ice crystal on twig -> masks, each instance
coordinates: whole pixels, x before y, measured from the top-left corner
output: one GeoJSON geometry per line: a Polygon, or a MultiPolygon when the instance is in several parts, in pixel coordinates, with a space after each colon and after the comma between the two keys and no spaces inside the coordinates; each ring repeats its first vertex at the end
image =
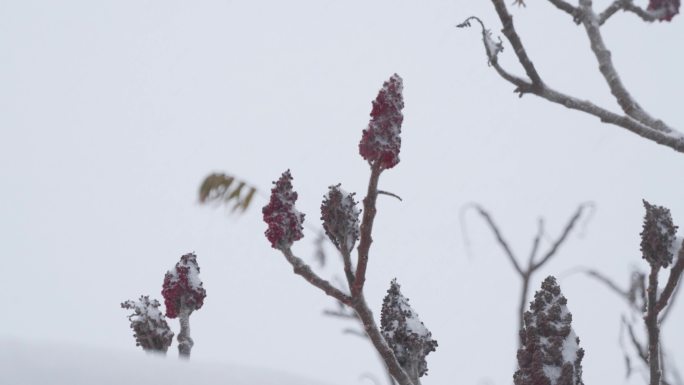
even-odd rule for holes
{"type": "Polygon", "coordinates": [[[541,290],[537,292],[529,310],[524,315],[524,329],[520,331],[522,345],[518,351],[517,358],[519,368],[514,375],[514,385],[583,385],[581,362],[585,351],[579,347],[579,339],[575,334],[571,326],[572,316],[567,307],[567,300],[562,294],[554,277],[550,276],[542,284],[541,290]]]}
{"type": "Polygon", "coordinates": [[[384,300],[381,313],[381,331],[385,339],[393,351],[399,363],[411,378],[415,380],[426,374],[428,370],[425,358],[429,353],[436,350],[437,341],[432,339],[431,333],[420,320],[417,313],[409,305],[408,298],[404,297],[400,291],[400,286],[394,278],[384,300]]]}
{"type": "Polygon", "coordinates": [[[166,353],[172,341],[174,334],[170,329],[164,317],[159,309],[160,304],[156,299],[150,300],[148,296],[141,296],[139,300],[129,300],[121,303],[121,308],[132,310],[135,312],[127,317],[131,323],[130,326],[134,331],[134,336],[136,340],[136,346],[140,346],[146,351],[157,351],[166,353]]]}
{"type": "Polygon", "coordinates": [[[293,179],[289,170],[286,170],[276,182],[273,182],[274,186],[271,191],[270,201],[262,210],[264,222],[269,226],[265,233],[273,248],[282,250],[290,247],[294,241],[303,238],[303,231],[304,214],[299,212],[295,207],[295,203],[298,197],[297,192],[293,191],[293,187],[291,182],[293,179]]]}
{"type": "Polygon", "coordinates": [[[666,267],[672,262],[673,256],[672,244],[676,239],[676,233],[677,227],[673,223],[669,209],[662,206],[652,205],[644,199],[643,202],[646,212],[644,219],[643,228],[641,234],[641,249],[643,258],[647,260],[651,265],[658,265],[662,267],[666,267]]]}
{"type": "Polygon", "coordinates": [[[363,132],[359,147],[360,155],[372,165],[376,165],[384,169],[389,169],[399,163],[399,155],[401,143],[400,135],[403,118],[401,111],[404,106],[402,91],[403,91],[403,81],[399,75],[395,74],[385,83],[372,104],[371,119],[368,126],[363,132]]]}
{"type": "Polygon", "coordinates": [[[326,235],[330,238],[331,242],[343,253],[350,253],[359,237],[359,221],[360,211],[354,198],[355,193],[348,193],[341,189],[340,184],[332,186],[330,186],[328,194],[325,196],[321,206],[321,217],[326,235]]]}

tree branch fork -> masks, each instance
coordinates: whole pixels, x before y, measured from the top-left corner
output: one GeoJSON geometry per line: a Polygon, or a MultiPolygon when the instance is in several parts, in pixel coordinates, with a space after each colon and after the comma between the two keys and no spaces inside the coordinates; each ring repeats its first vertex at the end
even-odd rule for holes
{"type": "Polygon", "coordinates": [[[372,165],[367,194],[363,201],[363,215],[360,230],[359,244],[357,248],[358,255],[355,270],[352,264],[350,252],[338,246],[338,250],[342,256],[345,268],[345,275],[348,292],[343,291],[315,273],[308,264],[294,254],[289,246],[280,250],[292,267],[295,274],[299,275],[312,285],[316,287],[329,296],[352,309],[364,327],[364,331],[382,358],[389,372],[400,385],[420,385],[418,381],[414,381],[400,365],[392,350],[383,336],[366,301],[363,291],[370,247],[372,243],[372,232],[374,220],[377,212],[376,207],[377,196],[382,194],[396,196],[393,194],[378,190],[378,182],[383,169],[377,165],[372,165]]]}
{"type": "Polygon", "coordinates": [[[579,6],[574,6],[563,0],[548,0],[552,5],[571,16],[575,23],[583,25],[599,68],[608,88],[623,112],[617,113],[587,100],[583,100],[552,88],[546,84],[534,65],[513,23],[513,19],[504,0],[491,0],[503,27],[502,32],[512,47],[515,54],[525,73],[524,77],[517,76],[501,66],[497,56],[504,50],[501,41],[497,42],[492,39],[491,32],[478,17],[472,16],[456,27],[471,27],[471,21],[477,21],[481,27],[482,37],[489,65],[493,67],[499,76],[516,87],[514,91],[521,97],[526,94],[532,94],[570,109],[581,111],[597,118],[602,122],[618,126],[656,143],[669,147],[678,152],[684,152],[684,133],[649,115],[632,96],[620,79],[609,50],[605,44],[601,32],[601,26],[620,10],[633,13],[649,23],[658,19],[658,12],[645,10],[635,5],[632,0],[616,0],[598,15],[594,12],[591,0],[579,0],[579,6]]]}

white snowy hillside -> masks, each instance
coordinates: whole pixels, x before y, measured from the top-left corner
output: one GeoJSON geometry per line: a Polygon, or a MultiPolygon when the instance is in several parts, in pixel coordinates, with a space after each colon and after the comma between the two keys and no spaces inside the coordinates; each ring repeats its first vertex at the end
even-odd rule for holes
{"type": "Polygon", "coordinates": [[[169,352],[168,356],[145,353],[141,351],[137,353],[89,348],[72,345],[22,342],[15,340],[0,340],[0,384],[7,385],[139,385],[220,385],[327,385],[290,374],[270,370],[215,363],[191,361],[179,361],[176,352],[169,352]]]}

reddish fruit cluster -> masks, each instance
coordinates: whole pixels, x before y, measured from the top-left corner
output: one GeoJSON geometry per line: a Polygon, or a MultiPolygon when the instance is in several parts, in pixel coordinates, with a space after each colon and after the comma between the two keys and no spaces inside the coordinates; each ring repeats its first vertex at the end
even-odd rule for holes
{"type": "Polygon", "coordinates": [[[401,111],[404,106],[402,93],[403,89],[402,78],[395,73],[389,80],[385,82],[377,97],[373,102],[370,121],[367,129],[363,130],[363,134],[359,146],[360,155],[372,165],[377,165],[384,169],[389,169],[399,163],[399,155],[401,143],[400,135],[403,118],[401,111]]]}
{"type": "Polygon", "coordinates": [[[281,176],[278,181],[274,182],[274,186],[271,191],[270,201],[262,210],[264,222],[269,226],[265,233],[267,238],[271,243],[272,247],[278,249],[285,249],[290,247],[294,241],[303,238],[303,227],[304,215],[295,209],[295,205],[298,195],[293,189],[291,182],[293,179],[288,169],[281,176]]]}
{"type": "Polygon", "coordinates": [[[170,318],[176,318],[182,311],[191,312],[201,308],[206,294],[203,284],[200,280],[198,275],[200,270],[194,253],[190,253],[182,256],[180,261],[176,264],[174,269],[166,273],[163,284],[162,295],[163,295],[166,309],[166,316],[170,318]]]}
{"type": "Polygon", "coordinates": [[[650,0],[649,4],[647,9],[653,13],[655,13],[660,21],[670,21],[675,15],[679,13],[680,4],[680,0],[650,0]]]}

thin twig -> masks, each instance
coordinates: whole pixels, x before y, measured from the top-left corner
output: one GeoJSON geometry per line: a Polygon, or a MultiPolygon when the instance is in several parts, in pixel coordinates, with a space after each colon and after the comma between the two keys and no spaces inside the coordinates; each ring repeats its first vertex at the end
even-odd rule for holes
{"type": "Polygon", "coordinates": [[[623,323],[627,328],[628,334],[633,345],[638,355],[644,363],[648,364],[648,354],[645,348],[641,344],[635,334],[632,325],[626,321],[624,317],[622,319],[623,323]]]}
{"type": "Polygon", "coordinates": [[[536,257],[538,250],[541,238],[544,233],[544,222],[543,218],[538,218],[538,231],[533,241],[533,245],[528,259],[528,267],[533,265],[533,262],[536,257]]]}
{"type": "Polygon", "coordinates": [[[663,310],[661,314],[659,319],[659,323],[662,325],[667,317],[670,313],[670,310],[673,308],[675,300],[680,290],[682,285],[681,284],[677,284],[673,292],[667,305],[663,310]]]}
{"type": "Polygon", "coordinates": [[[684,247],[680,247],[677,260],[670,270],[670,274],[667,282],[662,292],[659,297],[655,306],[656,312],[660,312],[666,307],[668,302],[679,283],[684,266],[684,247]]]}
{"type": "Polygon", "coordinates": [[[346,312],[332,310],[324,309],[323,312],[324,315],[334,317],[348,319],[357,319],[357,317],[355,313],[344,313],[346,312]]]}
{"type": "Polygon", "coordinates": [[[527,53],[520,38],[515,30],[512,17],[508,11],[507,7],[504,0],[491,0],[503,25],[502,31],[511,44],[518,59],[532,83],[533,87],[541,87],[543,84],[542,80],[527,53]]]}
{"type": "Polygon", "coordinates": [[[644,21],[649,22],[653,22],[657,20],[656,16],[640,7],[634,4],[632,0],[616,0],[608,6],[604,11],[599,14],[598,19],[600,25],[603,25],[610,17],[614,15],[617,11],[622,10],[634,13],[644,21]]]}
{"type": "Polygon", "coordinates": [[[560,237],[555,241],[550,249],[546,253],[542,259],[533,265],[531,266],[530,270],[533,271],[538,269],[554,256],[558,250],[560,246],[567,238],[567,237],[574,227],[576,223],[580,217],[585,206],[585,204],[581,204],[578,208],[575,213],[570,219],[566,225],[560,237]]]}
{"type": "Polygon", "coordinates": [[[629,302],[629,295],[628,291],[622,289],[610,279],[598,271],[591,269],[583,269],[582,272],[604,284],[614,292],[624,299],[625,301],[629,302]]]}
{"type": "Polygon", "coordinates": [[[506,241],[503,237],[497,225],[495,224],[490,215],[484,208],[480,206],[475,206],[478,212],[485,220],[496,237],[499,244],[503,249],[505,251],[506,255],[516,271],[522,278],[525,274],[519,264],[510,247],[506,241]]]}
{"type": "Polygon", "coordinates": [[[354,329],[350,328],[346,328],[342,330],[343,334],[347,334],[352,335],[365,339],[369,338],[368,337],[364,332],[354,329]]]}
{"type": "Polygon", "coordinates": [[[333,286],[326,280],[321,278],[313,272],[313,270],[303,261],[292,253],[291,248],[286,248],[281,250],[287,260],[292,266],[295,273],[303,277],[307,281],[314,286],[317,287],[326,293],[326,294],[347,305],[351,305],[353,299],[333,286]]]}
{"type": "Polygon", "coordinates": [[[393,193],[381,190],[379,190],[376,192],[380,195],[385,195],[393,197],[399,200],[399,201],[403,201],[401,197],[393,193]]]}
{"type": "MultiPolygon", "coordinates": [[[[468,205],[477,210],[493,232],[498,242],[521,279],[522,283],[521,286],[518,313],[518,319],[519,331],[523,326],[523,317],[526,307],[529,288],[532,275],[555,255],[560,247],[565,241],[579,219],[585,207],[591,207],[590,203],[582,203],[578,208],[565,227],[560,237],[554,242],[549,250],[544,255],[540,261],[534,262],[541,239],[544,233],[544,224],[543,219],[539,219],[537,233],[534,238],[531,252],[529,258],[527,267],[523,270],[510,247],[503,237],[501,232],[489,213],[482,206],[475,204],[468,205]]],[[[522,336],[519,341],[522,345],[522,336]]]]}

